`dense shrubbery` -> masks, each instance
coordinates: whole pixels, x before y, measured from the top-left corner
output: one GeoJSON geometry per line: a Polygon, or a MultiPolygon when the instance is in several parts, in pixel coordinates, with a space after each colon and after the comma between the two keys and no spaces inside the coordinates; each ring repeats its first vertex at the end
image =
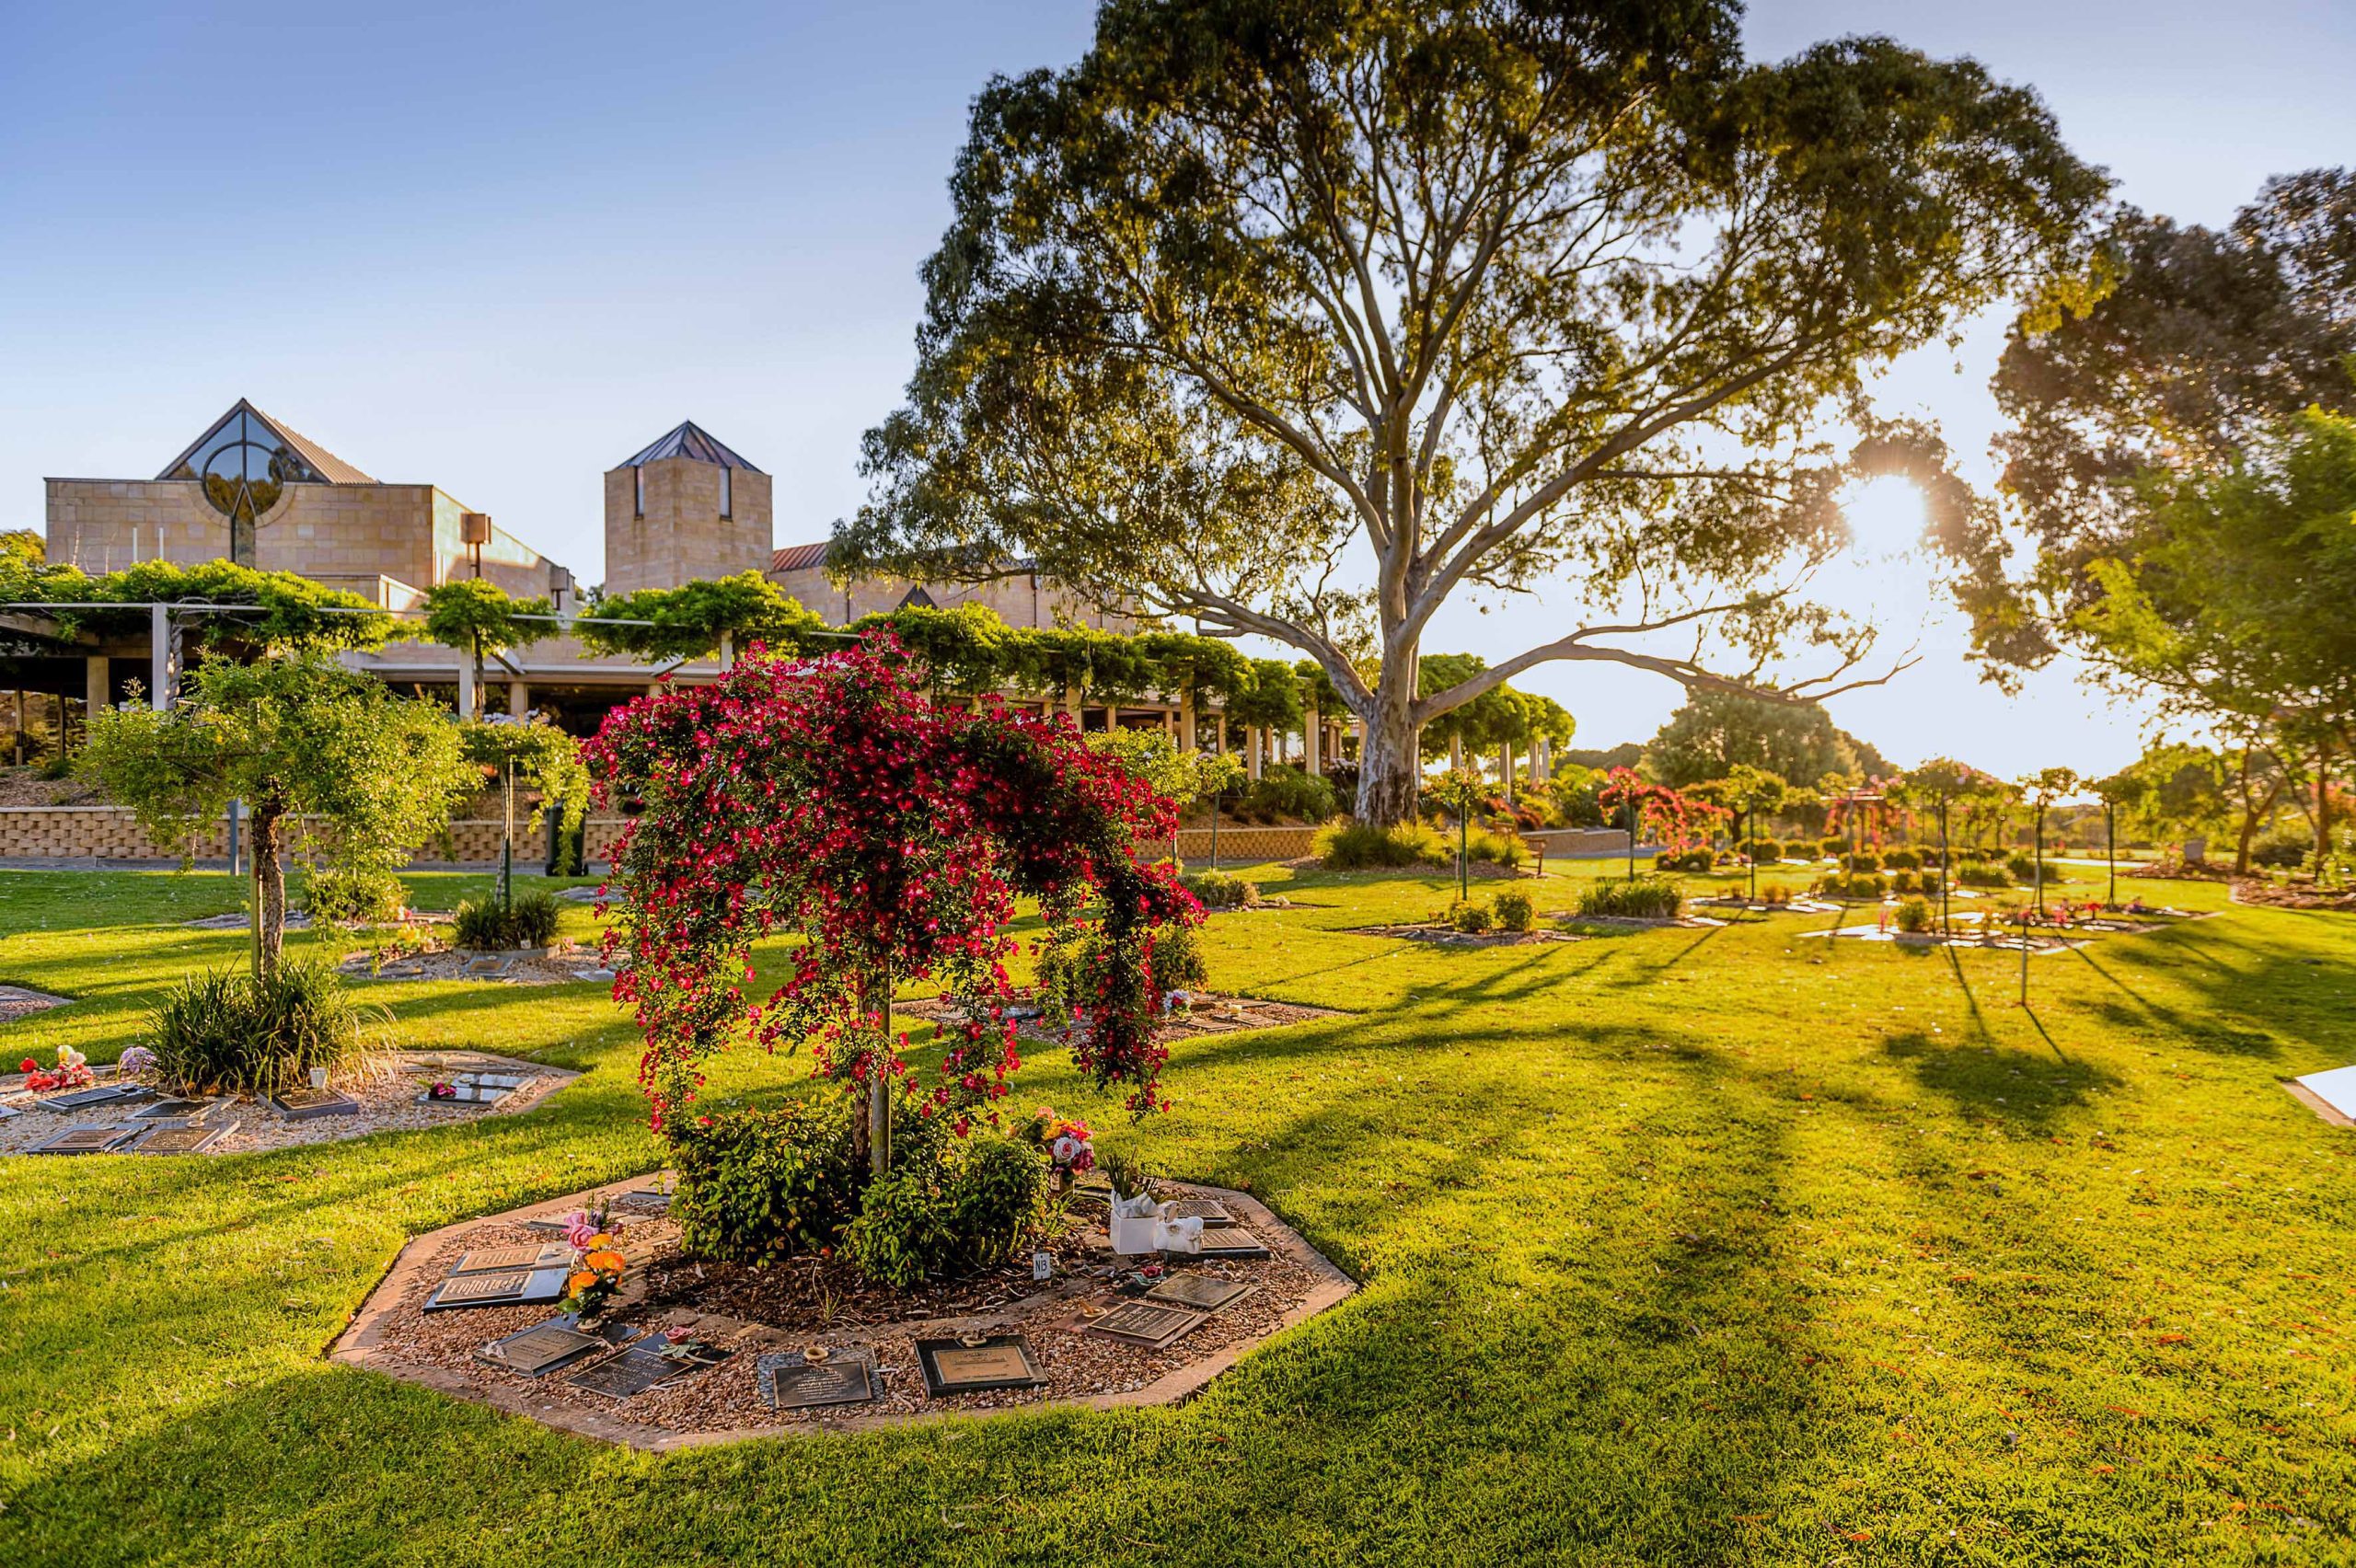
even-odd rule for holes
{"type": "Polygon", "coordinates": [[[1781,906],[1788,905],[1793,897],[1792,888],[1784,884],[1772,883],[1759,889],[1759,900],[1769,906],[1781,906]]]}
{"type": "Polygon", "coordinates": [[[1918,894],[1928,896],[1936,896],[1941,890],[1941,874],[1934,870],[1917,872],[1901,870],[1889,873],[1890,891],[1902,895],[1918,894]]]}
{"type": "Polygon", "coordinates": [[[680,1222],[682,1249],[694,1257],[758,1265],[833,1246],[871,1280],[900,1286],[1004,1262],[1048,1216],[1049,1160],[1043,1150],[994,1134],[954,1139],[941,1118],[921,1116],[911,1099],[895,1098],[889,1172],[861,1189],[852,1155],[851,1121],[864,1107],[848,1098],[719,1115],[704,1125],[673,1124],[669,1138],[680,1184],[670,1212],[680,1222]]]}
{"type": "Polygon", "coordinates": [[[357,1046],[360,1015],[336,971],[323,960],[285,958],[263,979],[240,970],[208,971],[187,976],[161,995],[148,1011],[149,1042],[165,1081],[183,1092],[279,1093],[303,1083],[314,1066],[334,1066],[357,1046]]]}
{"type": "Polygon", "coordinates": [[[1239,909],[1257,906],[1262,901],[1258,885],[1246,879],[1212,870],[1182,876],[1181,882],[1207,909],[1239,909]]]}
{"type": "Polygon", "coordinates": [[[1518,835],[1474,826],[1467,832],[1464,838],[1465,854],[1472,860],[1496,864],[1510,869],[1518,869],[1529,859],[1529,847],[1518,835]]]}
{"type": "Polygon", "coordinates": [[[1956,882],[1958,886],[1981,889],[2004,888],[2012,886],[2012,877],[2004,866],[1985,860],[1968,859],[1961,861],[1956,871],[1956,882]]]}
{"type": "Polygon", "coordinates": [[[1327,822],[1336,814],[1337,801],[1334,786],[1328,780],[1287,765],[1276,764],[1265,767],[1263,777],[1250,784],[1242,807],[1243,813],[1261,820],[1289,818],[1312,824],[1327,822]]]}
{"type": "Polygon", "coordinates": [[[1835,871],[1819,877],[1814,885],[1815,893],[1834,897],[1858,900],[1881,898],[1889,890],[1887,879],[1877,871],[1835,871]]]}
{"type": "Polygon", "coordinates": [[[1900,847],[1887,850],[1881,855],[1881,868],[1890,870],[1918,870],[1923,863],[1922,856],[1912,849],[1900,847]]]}
{"type": "Polygon", "coordinates": [[[1453,861],[1453,847],[1439,831],[1422,822],[1386,826],[1350,822],[1325,830],[1316,840],[1316,853],[1325,869],[1345,870],[1447,866],[1453,861]]]}
{"type": "Polygon", "coordinates": [[[1682,892],[1677,882],[1659,877],[1644,877],[1620,881],[1600,881],[1588,884],[1581,893],[1578,912],[1581,916],[1631,918],[1674,918],[1681,910],[1682,892]]]}
{"type": "Polygon", "coordinates": [[[1663,851],[1655,857],[1655,869],[1663,871],[1707,872],[1715,869],[1715,855],[1708,848],[1678,851],[1663,851]]]}
{"type": "MultiPolygon", "coordinates": [[[[1110,960],[1109,944],[1102,921],[1068,929],[1040,946],[1035,969],[1036,997],[1050,1021],[1060,1026],[1071,1022],[1080,1009],[1093,1010],[1098,1004],[1093,979],[1110,960]]],[[[1200,988],[1207,978],[1195,928],[1172,924],[1155,930],[1150,937],[1150,981],[1158,996],[1175,990],[1200,988]]]]}
{"type": "Polygon", "coordinates": [[[1931,928],[1933,917],[1933,907],[1927,901],[1918,896],[1903,900],[1898,906],[1895,913],[1895,923],[1899,931],[1915,934],[1927,932],[1931,928]]]}
{"type": "Polygon", "coordinates": [[[510,908],[503,908],[495,898],[462,901],[454,915],[454,940],[460,949],[494,951],[544,948],[555,941],[560,906],[552,894],[536,889],[514,896],[510,908]]]}
{"type": "Polygon", "coordinates": [[[1837,858],[1847,850],[1847,840],[1839,836],[1825,836],[1818,841],[1818,851],[1820,856],[1826,858],[1837,858]]]}
{"type": "Polygon", "coordinates": [[[1534,913],[1533,902],[1527,893],[1519,888],[1510,888],[1496,894],[1493,903],[1494,911],[1500,928],[1510,932],[1527,932],[1530,928],[1534,913]]]}
{"type": "Polygon", "coordinates": [[[1756,838],[1746,842],[1742,847],[1742,852],[1755,864],[1771,863],[1781,859],[1784,853],[1784,846],[1774,839],[1756,838]]]}
{"type": "Polygon", "coordinates": [[[1493,911],[1487,901],[1475,898],[1462,898],[1451,902],[1444,915],[1446,922],[1459,931],[1475,935],[1486,932],[1494,922],[1493,911]]]}
{"type": "Polygon", "coordinates": [[[2252,865],[2269,869],[2294,870],[2304,864],[2312,848],[2312,840],[2309,836],[2296,831],[2269,833],[2252,843],[2249,858],[2252,865]]]}
{"type": "Polygon", "coordinates": [[[402,917],[407,893],[398,878],[388,873],[354,870],[323,870],[311,872],[304,891],[305,906],[315,922],[381,925],[395,923],[402,917]]]}
{"type": "Polygon", "coordinates": [[[1882,869],[1883,861],[1877,854],[1870,851],[1856,851],[1841,857],[1841,865],[1847,870],[1854,873],[1866,873],[1877,872],[1882,869]]]}

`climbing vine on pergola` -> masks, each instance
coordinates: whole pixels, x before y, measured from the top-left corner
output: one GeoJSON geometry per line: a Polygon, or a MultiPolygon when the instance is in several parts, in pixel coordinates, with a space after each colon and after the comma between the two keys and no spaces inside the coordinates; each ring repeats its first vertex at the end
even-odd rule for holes
{"type": "Polygon", "coordinates": [[[658,1128],[696,1096],[707,1056],[741,1034],[768,1048],[811,1043],[819,1073],[866,1090],[870,1114],[855,1135],[874,1170],[886,1168],[887,1082],[908,1076],[887,1021],[893,985],[930,979],[959,1002],[967,1022],[948,1029],[940,1082],[923,1094],[926,1111],[966,1121],[1002,1095],[1019,1061],[1006,962],[1019,947],[1004,931],[1020,896],[1036,897],[1052,941],[1069,940],[1087,922],[1101,921],[1104,941],[1072,944],[1091,956],[1074,1055],[1102,1083],[1126,1085],[1132,1112],[1160,1109],[1156,932],[1201,919],[1200,908],[1163,866],[1139,864],[1134,847],[1168,838],[1176,809],[1114,759],[1091,752],[1071,728],[981,702],[932,701],[894,640],[872,636],[851,650],[797,663],[755,656],[716,685],[653,694],[613,714],[586,753],[602,794],[643,807],[615,851],[613,886],[620,893],[617,999],[634,1005],[647,1042],[641,1070],[658,1128]],[[789,978],[768,997],[747,997],[753,943],[786,932],[803,935],[789,978]]]}

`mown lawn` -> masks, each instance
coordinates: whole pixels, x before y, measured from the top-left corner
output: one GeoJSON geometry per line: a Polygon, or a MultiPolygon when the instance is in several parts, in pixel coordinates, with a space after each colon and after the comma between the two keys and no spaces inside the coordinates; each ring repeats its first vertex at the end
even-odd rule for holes
{"type": "MultiPolygon", "coordinates": [[[[1351,1010],[1349,1019],[1193,1043],[1172,1064],[1176,1113],[1134,1131],[1043,1052],[1017,1092],[1091,1115],[1169,1173],[1252,1188],[1366,1285],[1352,1301],[1258,1352],[1183,1410],[963,1420],[860,1438],[779,1439],[653,1458],[595,1446],[318,1358],[409,1234],[653,1167],[632,1082],[636,1039],[596,987],[387,986],[403,1041],[478,1044],[592,1069],[542,1108],[480,1125],[243,1158],[0,1160],[0,1563],[219,1562],[570,1563],[2356,1562],[2356,1136],[2324,1125],[2278,1088],[2279,1078],[2356,1060],[2356,923],[2346,917],[2246,910],[2032,964],[2032,1008],[2015,1004],[2017,961],[1808,940],[1799,919],[1477,952],[1421,948],[1342,929],[1434,906],[1441,881],[1299,876],[1292,911],[1217,917],[1207,940],[1217,985],[1351,1010]]],[[[187,964],[236,960],[242,938],[185,932],[177,921],[236,905],[222,877],[0,873],[0,977],[88,998],[0,1031],[0,1056],[70,1040],[103,1058],[135,1040],[143,997],[187,964]]],[[[718,1081],[729,1095],[794,1092],[802,1063],[743,1056],[718,1081]]],[[[2213,888],[2142,882],[2146,896],[2217,906],[2213,888]]],[[[462,879],[417,879],[425,903],[453,902],[462,879]]],[[[1574,882],[1550,878],[1541,907],[1566,906],[1574,882]]]]}

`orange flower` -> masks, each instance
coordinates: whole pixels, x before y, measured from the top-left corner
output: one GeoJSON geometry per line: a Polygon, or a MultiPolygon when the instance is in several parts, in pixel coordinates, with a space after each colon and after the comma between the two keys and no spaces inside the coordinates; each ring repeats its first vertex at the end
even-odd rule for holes
{"type": "Polygon", "coordinates": [[[612,1238],[608,1233],[600,1232],[591,1238],[588,1246],[589,1250],[607,1249],[613,1245],[612,1238]]]}
{"type": "Polygon", "coordinates": [[[568,1293],[576,1295],[598,1283],[597,1274],[585,1270],[572,1273],[568,1278],[567,1284],[568,1293]]]}
{"type": "Polygon", "coordinates": [[[608,1250],[601,1250],[589,1252],[583,1261],[589,1269],[618,1275],[626,1266],[626,1258],[618,1252],[608,1250]]]}

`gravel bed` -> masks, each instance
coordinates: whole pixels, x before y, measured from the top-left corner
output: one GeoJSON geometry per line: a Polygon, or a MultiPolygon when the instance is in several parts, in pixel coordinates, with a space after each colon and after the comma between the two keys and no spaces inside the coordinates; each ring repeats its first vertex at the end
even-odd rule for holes
{"type": "MultiPolygon", "coordinates": [[[[1166,1014],[1157,1025],[1157,1037],[1167,1040],[1280,1026],[1346,1015],[1338,1010],[1211,993],[1195,993],[1182,1009],[1166,1014]]],[[[947,998],[937,997],[893,1003],[893,1010],[939,1024],[963,1022],[964,1010],[947,998]]],[[[1061,1043],[1063,1034],[1034,1017],[1024,1019],[1019,1009],[1030,1004],[1017,997],[1018,1032],[1025,1038],[1043,1043],[1061,1043]]]]}
{"type": "MultiPolygon", "coordinates": [[[[1101,1232],[1072,1231],[1046,1244],[1055,1258],[1055,1278],[1034,1284],[1027,1253],[1020,1265],[905,1293],[867,1285],[839,1262],[798,1259],[763,1270],[689,1261],[678,1251],[676,1224],[664,1217],[631,1218],[621,1209],[619,1244],[632,1266],[606,1320],[652,1332],[677,1327],[733,1352],[727,1361],[619,1401],[565,1383],[574,1366],[536,1379],[481,1362],[475,1353],[489,1342],[551,1320],[557,1309],[548,1305],[422,1312],[422,1303],[468,1250],[551,1239],[514,1220],[492,1218],[445,1240],[384,1319],[373,1366],[433,1369],[439,1386],[523,1390],[536,1409],[565,1409],[677,1434],[809,1429],[857,1421],[954,1411],[976,1412],[1135,1393],[1170,1374],[1265,1338],[1326,1278],[1277,1251],[1264,1260],[1201,1262],[1172,1257],[1168,1268],[1249,1284],[1253,1292],[1215,1313],[1164,1351],[1082,1332],[1092,1320],[1124,1300],[1111,1276],[1151,1260],[1114,1260],[1101,1232]],[[874,1401],[803,1411],[772,1411],[757,1391],[757,1358],[764,1354],[800,1354],[810,1345],[874,1350],[884,1389],[874,1401]],[[917,1339],[1020,1332],[1026,1336],[1044,1387],[928,1398],[914,1347],[917,1339]]],[[[1180,1197],[1195,1190],[1165,1182],[1157,1190],[1180,1197]]]]}
{"type": "MultiPolygon", "coordinates": [[[[384,1053],[335,1072],[329,1086],[359,1104],[357,1113],[297,1119],[250,1095],[214,1099],[205,1119],[209,1125],[235,1124],[235,1130],[200,1152],[210,1155],[248,1152],[344,1140],[389,1130],[414,1130],[523,1111],[580,1075],[568,1070],[479,1053],[384,1053]],[[526,1082],[491,1102],[420,1101],[422,1084],[468,1071],[502,1071],[529,1076],[526,1082]]],[[[69,1127],[121,1126],[139,1121],[136,1113],[165,1095],[64,1112],[44,1110],[40,1103],[56,1095],[33,1096],[23,1091],[21,1076],[0,1081],[0,1105],[20,1113],[0,1119],[0,1155],[19,1154],[69,1127]]]]}

